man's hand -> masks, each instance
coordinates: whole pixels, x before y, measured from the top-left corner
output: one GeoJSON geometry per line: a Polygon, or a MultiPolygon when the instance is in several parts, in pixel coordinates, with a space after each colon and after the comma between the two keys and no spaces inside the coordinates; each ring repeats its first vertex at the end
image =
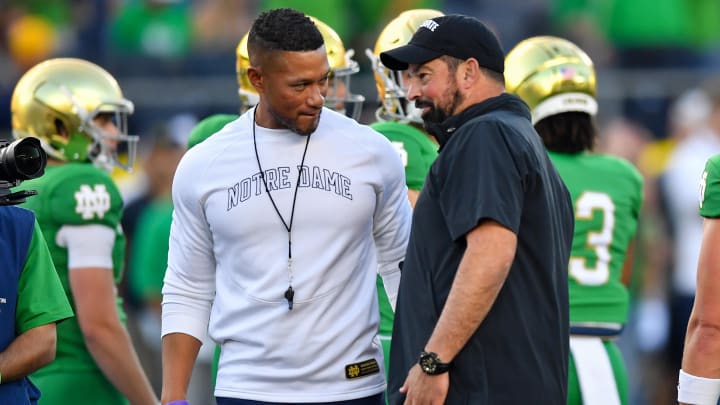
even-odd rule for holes
{"type": "Polygon", "coordinates": [[[406,395],[405,405],[443,405],[447,396],[449,385],[449,373],[444,373],[432,376],[424,373],[417,364],[410,369],[408,376],[399,391],[406,395]]]}

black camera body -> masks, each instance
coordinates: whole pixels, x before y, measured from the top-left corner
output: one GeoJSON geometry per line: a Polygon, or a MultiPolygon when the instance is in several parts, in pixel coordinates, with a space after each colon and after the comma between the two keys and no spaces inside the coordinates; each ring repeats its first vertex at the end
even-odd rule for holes
{"type": "Polygon", "coordinates": [[[33,190],[24,190],[13,193],[10,189],[19,185],[22,181],[39,177],[43,175],[47,162],[47,154],[42,148],[40,140],[33,137],[27,137],[10,142],[0,138],[0,205],[15,205],[25,202],[27,197],[38,194],[33,190]]]}

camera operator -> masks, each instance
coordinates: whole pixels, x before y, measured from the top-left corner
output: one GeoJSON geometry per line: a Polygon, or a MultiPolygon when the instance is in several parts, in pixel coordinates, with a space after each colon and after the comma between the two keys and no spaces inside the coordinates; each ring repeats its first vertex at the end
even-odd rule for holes
{"type": "Polygon", "coordinates": [[[18,185],[21,181],[42,175],[46,162],[46,157],[37,139],[27,138],[8,145],[6,141],[0,141],[0,254],[4,263],[0,268],[0,404],[36,404],[41,393],[26,376],[54,360],[56,351],[56,323],[73,316],[72,311],[57,274],[46,243],[32,211],[12,206],[23,202],[25,197],[33,195],[33,191],[10,192],[10,188],[18,185]]]}

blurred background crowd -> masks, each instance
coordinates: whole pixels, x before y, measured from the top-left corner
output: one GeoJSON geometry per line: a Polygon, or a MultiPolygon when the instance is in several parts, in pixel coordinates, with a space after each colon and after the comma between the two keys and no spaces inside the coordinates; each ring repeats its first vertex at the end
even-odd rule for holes
{"type": "Polygon", "coordinates": [[[145,240],[169,230],[169,192],[175,165],[183,154],[189,133],[197,121],[213,113],[238,113],[236,46],[259,11],[279,7],[295,7],[324,21],[335,29],[360,65],[360,72],[352,77],[352,91],[366,96],[360,122],[373,123],[378,99],[369,59],[364,56],[388,21],[406,8],[431,8],[476,16],[495,29],[506,51],[528,36],[547,34],[568,38],[585,50],[595,62],[598,75],[599,126],[601,133],[599,150],[619,155],[633,162],[645,177],[645,200],[634,255],[631,320],[619,342],[629,367],[632,404],[673,404],[686,324],[693,301],[702,219],[697,215],[698,181],[706,158],[720,151],[720,4],[713,0],[391,0],[1,0],[0,5],[0,137],[10,138],[10,99],[16,80],[31,66],[49,57],[72,56],[96,62],[115,76],[136,109],[130,120],[131,133],[140,135],[141,161],[132,175],[116,175],[126,200],[124,227],[130,241],[123,294],[131,314],[131,330],[148,373],[159,392],[158,322],[161,286],[166,257],[160,252],[144,252],[145,240]]]}

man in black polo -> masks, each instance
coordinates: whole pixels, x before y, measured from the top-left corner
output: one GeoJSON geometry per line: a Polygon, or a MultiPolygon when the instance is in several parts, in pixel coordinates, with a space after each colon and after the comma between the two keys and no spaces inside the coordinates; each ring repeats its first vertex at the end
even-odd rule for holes
{"type": "Polygon", "coordinates": [[[442,146],[415,207],[411,235],[401,279],[391,351],[388,394],[390,403],[509,404],[562,404],[566,402],[568,354],[568,291],[567,270],[573,230],[573,213],[570,196],[532,125],[528,106],[517,97],[504,93],[504,54],[495,36],[477,19],[459,15],[448,15],[425,21],[408,44],[381,54],[382,64],[394,70],[407,70],[408,98],[421,108],[426,127],[439,141],[442,146]]]}

